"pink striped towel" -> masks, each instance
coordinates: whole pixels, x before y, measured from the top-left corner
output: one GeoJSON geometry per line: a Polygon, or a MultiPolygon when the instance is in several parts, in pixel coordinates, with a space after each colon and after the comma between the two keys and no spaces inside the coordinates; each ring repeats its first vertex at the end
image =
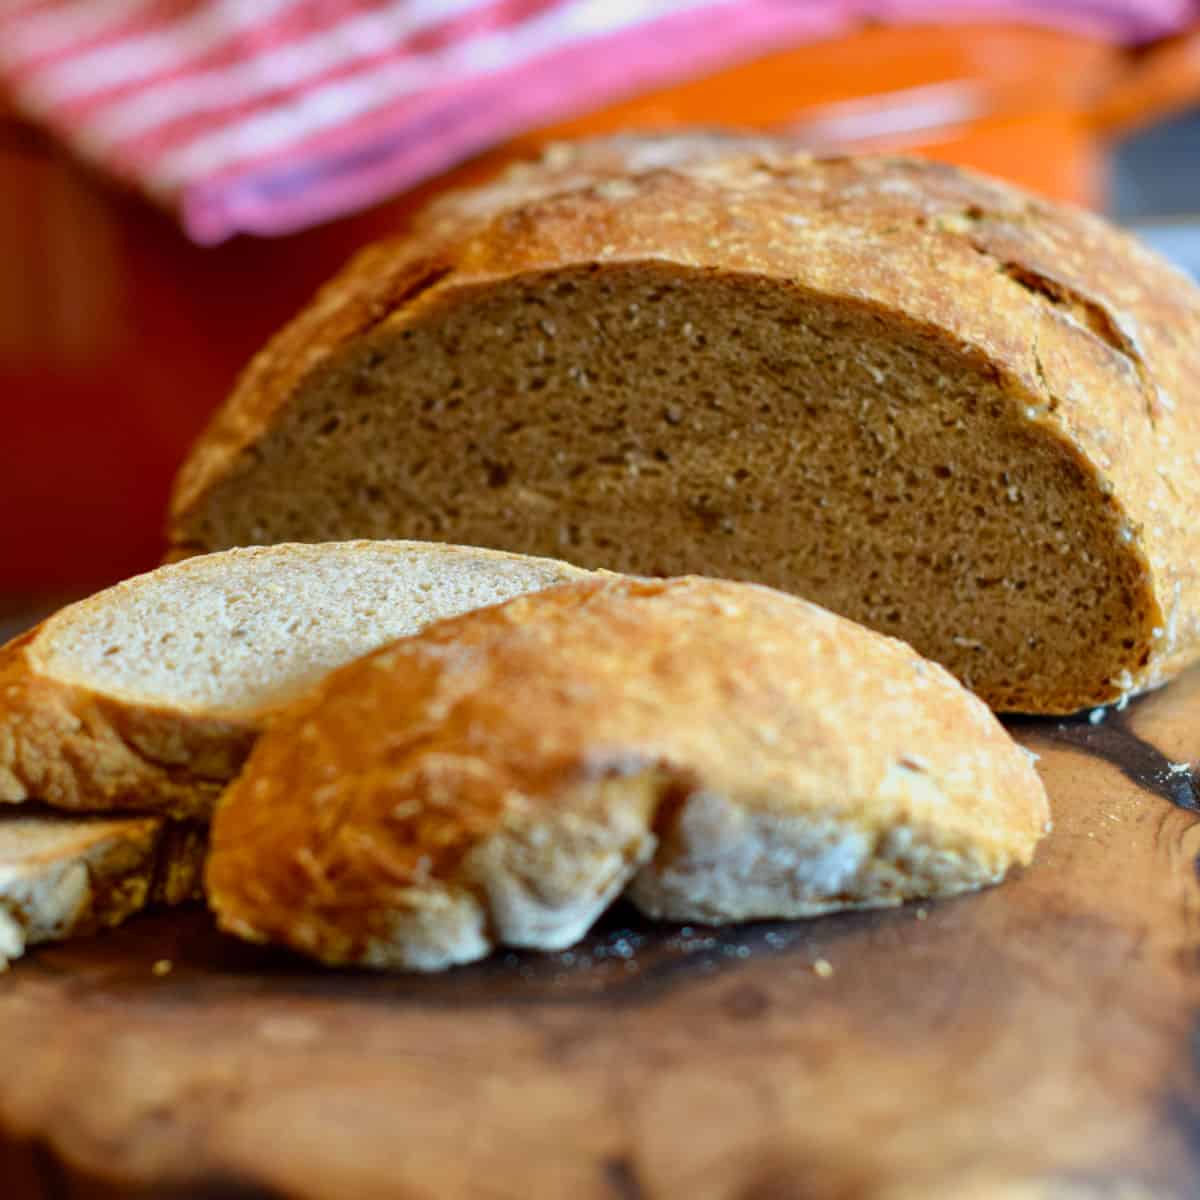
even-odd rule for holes
{"type": "Polygon", "coordinates": [[[449,167],[492,143],[611,100],[779,47],[836,33],[868,17],[893,21],[992,17],[1061,25],[1128,41],[1146,40],[1178,29],[1196,14],[1195,0],[736,0],[0,0],[0,82],[21,106],[85,156],[177,209],[191,237],[213,243],[238,232],[281,234],[368,205],[449,167]]]}

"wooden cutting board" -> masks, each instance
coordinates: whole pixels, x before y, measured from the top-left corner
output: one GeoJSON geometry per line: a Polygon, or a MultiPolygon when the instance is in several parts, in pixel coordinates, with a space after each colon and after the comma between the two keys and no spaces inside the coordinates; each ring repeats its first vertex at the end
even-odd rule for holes
{"type": "Polygon", "coordinates": [[[651,927],[622,910],[573,953],[506,956],[440,976],[415,978],[327,972],[217,936],[200,910],[142,918],[113,935],[40,950],[0,979],[0,1123],[10,1139],[0,1163],[0,1197],[146,1196],[630,1200],[1033,1200],[1037,1197],[1194,1197],[1200,1195],[1200,879],[1196,792],[1184,762],[1200,756],[1200,672],[1100,723],[1031,721],[1013,727],[1038,754],[1057,822],[1034,867],[1002,887],[940,905],[723,931],[651,927]]]}

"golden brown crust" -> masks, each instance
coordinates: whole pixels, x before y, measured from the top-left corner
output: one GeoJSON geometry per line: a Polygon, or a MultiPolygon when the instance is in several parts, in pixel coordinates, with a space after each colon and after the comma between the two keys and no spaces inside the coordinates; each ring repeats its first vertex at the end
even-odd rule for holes
{"type": "Polygon", "coordinates": [[[83,812],[126,810],[164,812],[180,818],[207,818],[219,793],[242,765],[259,730],[254,720],[219,719],[119,700],[40,673],[29,654],[42,625],[0,649],[0,804],[37,800],[57,808],[83,812]]]}
{"type": "Polygon", "coordinates": [[[633,897],[654,915],[715,921],[897,903],[912,896],[947,894],[996,881],[1014,864],[1028,862],[1047,824],[1046,798],[1030,762],[980,701],[914,651],[790,596],[754,585],[690,578],[661,582],[615,579],[562,586],[438,624],[338,671],[279,717],[217,809],[207,880],[210,899],[223,927],[251,939],[277,939],[326,961],[432,968],[480,957],[495,943],[557,948],[578,938],[623,884],[638,875],[633,897]]]}
{"type": "Polygon", "coordinates": [[[864,308],[969,355],[1004,380],[1019,419],[1062,451],[1106,498],[1130,565],[1137,627],[1128,629],[1130,668],[1092,697],[1045,695],[1044,711],[1057,711],[1155,685],[1195,658],[1200,648],[1200,537],[1190,516],[1200,502],[1200,412],[1188,393],[1200,371],[1200,296],[1192,283],[1101,219],[949,167],[900,159],[814,159],[758,144],[753,152],[663,165],[639,142],[554,151],[541,166],[435,208],[413,236],[362,253],[259,355],[186,464],[175,489],[169,533],[176,543],[204,541],[205,508],[230,480],[254,467],[256,444],[295,395],[338,364],[340,352],[377,329],[400,330],[491,283],[574,265],[657,262],[697,271],[760,278],[864,308]]]}

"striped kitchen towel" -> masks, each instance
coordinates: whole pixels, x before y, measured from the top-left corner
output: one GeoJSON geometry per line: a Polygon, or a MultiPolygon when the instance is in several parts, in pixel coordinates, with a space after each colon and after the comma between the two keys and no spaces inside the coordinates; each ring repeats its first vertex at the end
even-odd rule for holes
{"type": "Polygon", "coordinates": [[[1196,9],[1192,0],[707,0],[0,0],[0,84],[23,110],[53,130],[78,152],[177,210],[191,237],[213,243],[238,232],[281,234],[360,208],[430,177],[493,143],[612,100],[804,40],[830,36],[868,17],[892,21],[997,18],[1048,22],[1133,42],[1156,37],[1184,25],[1196,9]]]}

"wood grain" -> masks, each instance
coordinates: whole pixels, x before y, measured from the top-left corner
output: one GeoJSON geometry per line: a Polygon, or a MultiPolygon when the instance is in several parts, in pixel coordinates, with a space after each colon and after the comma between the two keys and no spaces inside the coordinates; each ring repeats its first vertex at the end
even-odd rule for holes
{"type": "Polygon", "coordinates": [[[1200,834],[1190,773],[1167,765],[1196,757],[1200,730],[1200,672],[1098,724],[1028,721],[1015,729],[1040,758],[1057,820],[1034,868],[999,889],[940,905],[727,931],[654,929],[621,910],[573,954],[513,955],[427,979],[321,972],[285,955],[242,946],[216,935],[202,911],[147,917],[110,936],[44,949],[18,965],[0,983],[0,1123],[11,1138],[0,1168],[5,1198],[160,1196],[631,1200],[873,1200],[1191,1197],[1200,1194],[1200,1082],[1195,1055],[1200,996],[1200,834]],[[818,958],[834,967],[828,978],[812,970],[818,958]]]}

